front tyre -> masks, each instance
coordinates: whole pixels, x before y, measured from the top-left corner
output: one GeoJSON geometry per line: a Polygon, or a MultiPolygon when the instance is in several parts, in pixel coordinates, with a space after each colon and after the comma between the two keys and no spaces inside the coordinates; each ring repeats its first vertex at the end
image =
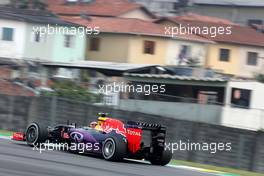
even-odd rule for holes
{"type": "Polygon", "coordinates": [[[30,146],[41,145],[41,143],[43,143],[47,140],[48,136],[48,132],[47,127],[44,126],[34,122],[32,123],[30,123],[27,128],[26,131],[25,135],[27,144],[30,146]]]}
{"type": "Polygon", "coordinates": [[[102,152],[102,156],[103,154],[104,159],[111,161],[118,161],[122,160],[125,156],[126,154],[127,146],[125,142],[121,139],[114,137],[108,137],[103,143],[102,152]]]}
{"type": "Polygon", "coordinates": [[[158,157],[156,156],[151,157],[150,160],[151,164],[155,165],[159,165],[164,166],[168,164],[172,158],[172,154],[171,151],[167,150],[164,150],[161,155],[161,156],[158,157]]]}

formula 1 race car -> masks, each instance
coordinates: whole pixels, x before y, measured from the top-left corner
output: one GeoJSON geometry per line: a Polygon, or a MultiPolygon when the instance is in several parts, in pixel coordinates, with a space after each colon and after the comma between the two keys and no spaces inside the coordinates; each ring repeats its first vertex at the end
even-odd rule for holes
{"type": "Polygon", "coordinates": [[[76,124],[58,125],[51,127],[47,127],[35,122],[29,124],[24,133],[14,133],[13,140],[26,141],[29,146],[37,147],[46,143],[59,144],[67,144],[69,151],[76,153],[86,153],[95,154],[103,157],[104,159],[112,161],[119,161],[124,158],[141,160],[144,159],[149,161],[155,165],[165,165],[169,163],[172,157],[171,151],[165,149],[165,144],[166,128],[158,124],[152,124],[137,122],[131,122],[123,123],[122,121],[115,119],[106,117],[105,115],[101,115],[98,119],[98,124],[97,128],[85,127],[77,127],[76,124]],[[148,144],[143,140],[143,131],[150,131],[150,136],[148,144]],[[87,146],[81,148],[78,146],[87,146]]]}

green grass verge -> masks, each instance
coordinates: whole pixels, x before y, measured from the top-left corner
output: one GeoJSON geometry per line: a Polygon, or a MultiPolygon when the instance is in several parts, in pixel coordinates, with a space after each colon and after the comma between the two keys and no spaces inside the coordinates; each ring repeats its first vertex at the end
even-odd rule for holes
{"type": "Polygon", "coordinates": [[[5,130],[0,130],[0,136],[12,136],[13,134],[13,132],[5,130]]]}
{"type": "Polygon", "coordinates": [[[170,164],[176,165],[180,165],[194,167],[206,169],[213,170],[217,171],[224,172],[237,175],[244,176],[264,176],[264,174],[257,173],[253,172],[244,171],[230,168],[220,167],[209,165],[195,163],[191,162],[176,160],[172,160],[170,164]]]}

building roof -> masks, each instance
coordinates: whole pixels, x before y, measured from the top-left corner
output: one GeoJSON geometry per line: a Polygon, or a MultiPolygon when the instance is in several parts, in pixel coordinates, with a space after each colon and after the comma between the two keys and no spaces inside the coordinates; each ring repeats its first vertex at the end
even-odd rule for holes
{"type": "Polygon", "coordinates": [[[187,13],[187,14],[180,16],[179,16],[168,18],[174,20],[191,21],[199,21],[211,23],[225,24],[228,25],[234,25],[236,24],[231,21],[230,20],[216,17],[200,15],[195,13],[187,13]]]}
{"type": "MultiPolygon", "coordinates": [[[[78,24],[79,25],[90,27],[97,27],[101,28],[99,29],[101,33],[113,33],[122,34],[143,35],[149,36],[166,37],[171,37],[171,35],[167,34],[166,33],[165,27],[163,25],[157,24],[152,22],[139,19],[110,17],[97,17],[91,16],[86,18],[78,17],[79,16],[72,17],[68,17],[62,16],[61,18],[66,21],[78,24]]],[[[185,34],[187,35],[178,35],[173,37],[175,38],[185,40],[195,41],[200,42],[210,42],[210,41],[202,37],[195,35],[189,34],[185,34]]]]}
{"type": "Polygon", "coordinates": [[[156,67],[158,65],[148,64],[136,64],[122,63],[110,62],[90,61],[81,61],[77,62],[66,63],[58,62],[45,62],[41,63],[42,65],[46,67],[63,68],[67,68],[86,69],[90,69],[95,70],[104,74],[114,76],[119,76],[126,72],[137,70],[140,70],[152,67],[156,67]]]}
{"type": "Polygon", "coordinates": [[[232,33],[229,35],[225,34],[221,35],[219,34],[214,37],[210,36],[210,34],[207,35],[203,34],[196,34],[210,40],[217,42],[229,43],[241,45],[258,46],[263,47],[264,45],[264,35],[249,27],[245,26],[241,26],[237,24],[235,24],[224,19],[222,20],[218,18],[205,16],[188,14],[188,15],[181,16],[169,17],[165,19],[162,19],[159,21],[166,20],[170,21],[178,25],[180,25],[192,27],[198,27],[202,29],[205,27],[211,28],[212,27],[222,27],[226,28],[227,27],[231,27],[231,29],[232,33]]]}
{"type": "Polygon", "coordinates": [[[221,6],[234,6],[251,7],[264,7],[264,1],[262,0],[254,0],[250,1],[246,0],[193,0],[193,3],[199,5],[204,5],[221,6]]]}
{"type": "Polygon", "coordinates": [[[22,84],[17,82],[13,82],[8,80],[2,79],[0,79],[0,94],[10,95],[23,96],[35,96],[36,94],[36,93],[32,88],[25,86],[22,84]]]}
{"type": "Polygon", "coordinates": [[[27,10],[14,8],[6,7],[0,7],[0,19],[4,19],[11,20],[26,22],[32,23],[43,24],[57,25],[68,26],[76,26],[76,24],[64,21],[61,19],[55,16],[49,12],[48,11],[32,10],[27,10]]]}
{"type": "Polygon", "coordinates": [[[87,3],[82,2],[84,3],[79,2],[70,4],[65,3],[65,0],[55,0],[57,1],[51,0],[47,0],[48,5],[48,9],[54,13],[61,15],[74,15],[87,14],[93,16],[113,16],[111,17],[119,16],[126,13],[137,9],[141,9],[145,11],[148,14],[153,17],[155,17],[154,15],[143,6],[139,4],[133,3],[128,0],[95,0],[91,2],[87,3]]]}
{"type": "Polygon", "coordinates": [[[180,80],[183,81],[199,81],[216,82],[227,82],[227,79],[221,78],[204,77],[185,76],[176,75],[162,74],[144,74],[128,73],[123,74],[128,77],[132,77],[147,78],[164,79],[180,80]]]}

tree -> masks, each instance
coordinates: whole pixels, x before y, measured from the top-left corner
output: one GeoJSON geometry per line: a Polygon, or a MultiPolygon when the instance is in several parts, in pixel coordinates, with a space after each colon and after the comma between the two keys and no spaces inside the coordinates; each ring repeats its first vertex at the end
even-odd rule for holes
{"type": "Polygon", "coordinates": [[[45,9],[47,5],[45,2],[45,0],[11,0],[10,2],[10,6],[13,7],[23,9],[34,9],[45,10],[45,9]]]}
{"type": "Polygon", "coordinates": [[[257,74],[255,77],[256,80],[260,82],[264,83],[264,74],[257,74]]]}
{"type": "Polygon", "coordinates": [[[42,95],[50,96],[54,96],[71,99],[74,100],[90,102],[98,102],[101,100],[101,96],[96,94],[94,94],[88,91],[88,89],[81,86],[77,84],[72,81],[68,80],[64,81],[58,81],[54,83],[51,87],[53,90],[53,92],[42,92],[42,95]]]}

